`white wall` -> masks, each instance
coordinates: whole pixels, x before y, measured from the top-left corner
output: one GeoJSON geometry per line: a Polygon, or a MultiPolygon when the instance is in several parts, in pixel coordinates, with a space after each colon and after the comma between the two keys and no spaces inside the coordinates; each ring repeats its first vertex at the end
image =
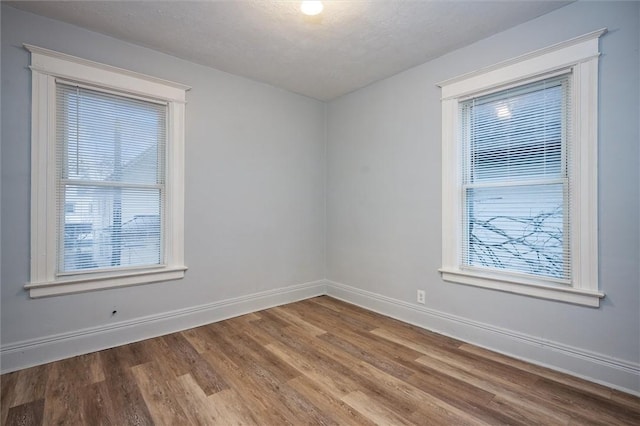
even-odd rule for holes
{"type": "MultiPolygon", "coordinates": [[[[100,342],[78,343],[82,329],[105,333],[110,326],[127,325],[127,333],[103,335],[103,344],[108,345],[167,331],[173,327],[216,318],[200,312],[198,318],[184,318],[184,309],[245,299],[244,310],[284,301],[287,297],[256,300],[261,294],[321,279],[324,275],[324,233],[325,107],[323,103],[266,85],[201,66],[66,24],[13,9],[2,4],[2,259],[1,320],[4,370],[16,359],[39,350],[45,357],[28,359],[27,363],[41,362],[48,357],[65,356],[64,351],[42,345],[42,339],[52,336],[81,352],[100,342]],[[31,300],[23,288],[29,277],[30,89],[29,54],[22,46],[24,42],[190,85],[193,89],[187,94],[186,147],[185,261],[189,269],[184,280],[88,293],[31,300]],[[132,327],[151,317],[156,319],[176,312],[182,316],[178,320],[135,332],[132,327]]],[[[228,309],[217,315],[234,315],[239,310],[228,309]]]]}
{"type": "Polygon", "coordinates": [[[412,69],[331,102],[328,107],[328,195],[327,278],[350,289],[338,293],[351,300],[406,319],[412,319],[406,303],[415,305],[416,289],[426,289],[427,300],[422,315],[414,314],[413,322],[510,353],[602,381],[614,380],[589,370],[601,364],[626,377],[616,384],[640,392],[640,303],[639,156],[639,2],[578,2],[412,69]],[[607,294],[599,310],[444,282],[437,271],[441,261],[441,120],[439,82],[604,27],[610,30],[601,40],[599,131],[599,222],[600,288],[607,294]],[[567,358],[563,361],[535,347],[548,344],[567,358]],[[577,367],[579,357],[592,357],[594,363],[577,367]]]}

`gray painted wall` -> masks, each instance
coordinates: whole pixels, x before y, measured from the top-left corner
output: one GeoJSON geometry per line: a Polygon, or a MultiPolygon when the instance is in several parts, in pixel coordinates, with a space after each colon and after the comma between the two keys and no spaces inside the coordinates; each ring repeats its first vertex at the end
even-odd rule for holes
{"type": "Polygon", "coordinates": [[[529,335],[635,363],[640,363],[640,279],[638,267],[640,253],[639,206],[639,56],[639,2],[578,2],[333,101],[328,105],[327,260],[327,279],[402,301],[416,303],[416,289],[426,289],[427,308],[529,335]],[[599,131],[599,224],[600,288],[607,294],[599,309],[583,307],[444,282],[437,271],[441,264],[441,119],[439,82],[603,27],[610,30],[601,40],[599,131]]]}
{"type": "Polygon", "coordinates": [[[325,107],[323,103],[266,85],[204,67],[63,23],[30,14],[2,5],[2,284],[1,303],[2,343],[5,344],[133,319],[321,279],[324,275],[324,233],[325,107]],[[24,42],[190,85],[192,89],[187,95],[186,150],[185,260],[189,268],[185,280],[65,296],[30,300],[22,285],[29,280],[30,77],[28,52],[21,47],[24,42]]]}

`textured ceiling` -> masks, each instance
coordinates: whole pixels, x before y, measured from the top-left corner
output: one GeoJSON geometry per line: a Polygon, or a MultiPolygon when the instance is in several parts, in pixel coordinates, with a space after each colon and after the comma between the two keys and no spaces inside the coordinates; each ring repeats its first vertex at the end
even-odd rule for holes
{"type": "Polygon", "coordinates": [[[329,100],[429,60],[453,50],[566,5],[568,1],[453,1],[343,0],[325,1],[324,13],[316,17],[306,17],[299,12],[299,1],[229,0],[225,1],[31,1],[8,2],[11,6],[56,19],[218,69],[260,81],[321,100],[329,100]]]}

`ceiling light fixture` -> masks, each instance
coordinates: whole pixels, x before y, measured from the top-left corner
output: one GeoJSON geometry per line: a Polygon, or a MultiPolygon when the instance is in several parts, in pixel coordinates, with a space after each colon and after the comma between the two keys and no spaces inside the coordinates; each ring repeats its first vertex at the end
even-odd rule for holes
{"type": "Polygon", "coordinates": [[[313,16],[320,14],[323,10],[324,6],[323,7],[322,1],[316,0],[307,0],[301,2],[300,11],[306,15],[313,16]]]}

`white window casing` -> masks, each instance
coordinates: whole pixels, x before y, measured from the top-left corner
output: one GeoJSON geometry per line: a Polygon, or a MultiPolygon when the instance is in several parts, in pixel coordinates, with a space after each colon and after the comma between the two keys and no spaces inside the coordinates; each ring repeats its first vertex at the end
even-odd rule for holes
{"type": "Polygon", "coordinates": [[[79,58],[30,45],[23,45],[31,54],[32,89],[31,166],[31,258],[30,281],[24,285],[32,298],[58,295],[171,280],[182,279],[187,268],[184,264],[184,123],[187,86],[79,58]],[[56,128],[58,124],[56,106],[56,88],[60,83],[71,84],[106,93],[120,94],[133,99],[148,100],[166,105],[166,156],[163,180],[163,223],[161,227],[161,260],[157,264],[130,268],[106,268],[75,273],[61,271],[58,254],[62,247],[59,240],[61,208],[73,213],[73,206],[58,205],[58,190],[56,158],[56,128]]]}
{"type": "Polygon", "coordinates": [[[603,295],[598,286],[597,171],[598,70],[599,48],[599,37],[606,33],[605,28],[463,76],[440,83],[442,91],[442,160],[443,164],[442,189],[442,240],[443,262],[440,271],[444,281],[481,287],[597,308],[603,295]],[[461,164],[462,152],[461,139],[460,105],[464,100],[519,86],[560,74],[568,74],[571,86],[571,119],[570,158],[568,162],[568,177],[571,187],[569,204],[569,253],[571,264],[571,276],[567,283],[559,283],[539,277],[462,267],[463,231],[462,227],[463,203],[461,164]]]}

